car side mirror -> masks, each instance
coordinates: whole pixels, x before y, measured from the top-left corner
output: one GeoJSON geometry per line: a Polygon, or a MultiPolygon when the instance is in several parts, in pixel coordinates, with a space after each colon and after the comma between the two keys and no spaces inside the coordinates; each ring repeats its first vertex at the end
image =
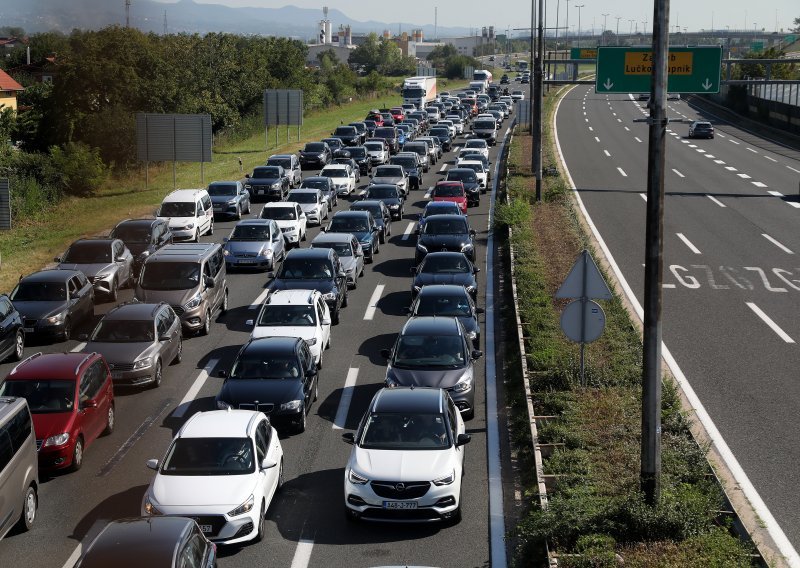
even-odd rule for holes
{"type": "Polygon", "coordinates": [[[413,275],[415,275],[417,270],[416,267],[413,266],[409,268],[410,273],[413,275]]]}
{"type": "Polygon", "coordinates": [[[117,258],[116,256],[115,262],[125,262],[126,260],[127,259],[123,256],[118,256],[117,258]]]}
{"type": "Polygon", "coordinates": [[[478,273],[482,270],[478,267],[473,267],[473,273],[477,274],[478,273]]]}
{"type": "Polygon", "coordinates": [[[342,440],[346,443],[352,445],[354,445],[354,433],[349,432],[347,433],[342,434],[342,440]]]}
{"type": "Polygon", "coordinates": [[[62,261],[61,257],[57,256],[53,258],[53,260],[58,263],[62,262],[62,261]]]}
{"type": "Polygon", "coordinates": [[[218,370],[218,377],[223,378],[228,378],[229,374],[228,371],[224,370],[220,370],[219,372],[218,370]]]}
{"type": "Polygon", "coordinates": [[[305,371],[305,376],[306,378],[310,378],[314,377],[317,373],[317,372],[316,368],[312,368],[305,371]]]}
{"type": "Polygon", "coordinates": [[[278,463],[275,459],[270,458],[266,458],[262,460],[261,465],[260,463],[261,470],[265,470],[270,469],[275,467],[279,464],[278,463]]]}
{"type": "Polygon", "coordinates": [[[229,239],[228,237],[223,237],[221,241],[226,243],[230,240],[229,239]]]}
{"type": "Polygon", "coordinates": [[[160,335],[159,340],[161,342],[168,341],[172,339],[170,335],[166,334],[161,336],[160,335]]]}
{"type": "Polygon", "coordinates": [[[477,234],[476,230],[472,229],[470,229],[469,233],[471,237],[475,237],[477,234]]]}
{"type": "Polygon", "coordinates": [[[481,314],[485,313],[485,309],[483,308],[477,307],[479,308],[475,308],[475,313],[477,314],[481,314]]]}
{"type": "Polygon", "coordinates": [[[327,227],[321,227],[320,230],[320,232],[327,232],[327,227]]]}
{"type": "Polygon", "coordinates": [[[251,177],[249,173],[246,173],[245,176],[246,179],[250,179],[250,177],[251,177]]]}
{"type": "Polygon", "coordinates": [[[271,271],[269,272],[267,272],[267,278],[271,278],[274,279],[275,277],[275,272],[271,271]]]}
{"type": "Polygon", "coordinates": [[[385,348],[380,350],[380,355],[384,358],[389,359],[391,356],[391,350],[385,348]]]}
{"type": "Polygon", "coordinates": [[[203,281],[206,288],[213,288],[215,287],[215,283],[214,279],[210,276],[205,276],[203,281]]]}
{"type": "Polygon", "coordinates": [[[457,436],[456,443],[456,447],[459,447],[468,444],[471,440],[471,436],[468,434],[460,434],[457,436]]]}
{"type": "Polygon", "coordinates": [[[157,459],[151,459],[147,460],[146,465],[149,469],[157,471],[158,469],[159,464],[159,460],[157,459]]]}
{"type": "Polygon", "coordinates": [[[250,326],[248,327],[253,327],[254,325],[254,320],[252,319],[248,319],[247,321],[246,319],[245,325],[250,326]]]}
{"type": "Polygon", "coordinates": [[[329,318],[323,318],[322,321],[322,325],[331,325],[331,319],[329,318]]]}
{"type": "Polygon", "coordinates": [[[84,409],[87,408],[96,408],[98,405],[97,401],[92,399],[88,399],[80,402],[80,407],[84,409]]]}
{"type": "Polygon", "coordinates": [[[482,357],[483,356],[483,352],[479,350],[474,350],[471,352],[471,356],[473,360],[476,360],[482,357]]]}

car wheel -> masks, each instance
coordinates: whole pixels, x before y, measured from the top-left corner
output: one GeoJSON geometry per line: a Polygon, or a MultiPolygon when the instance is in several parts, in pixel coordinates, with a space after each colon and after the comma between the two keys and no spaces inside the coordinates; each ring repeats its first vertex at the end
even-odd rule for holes
{"type": "Polygon", "coordinates": [[[241,220],[242,216],[242,211],[239,205],[237,208],[235,218],[237,220],[241,220]]]}
{"type": "Polygon", "coordinates": [[[358,285],[358,275],[355,275],[353,279],[353,281],[350,286],[351,289],[357,289],[358,285]]]}
{"type": "Polygon", "coordinates": [[[279,466],[278,481],[277,479],[276,491],[280,491],[283,488],[284,484],[284,470],[283,459],[281,459],[278,468],[279,466]]]}
{"type": "Polygon", "coordinates": [[[70,339],[71,335],[71,321],[69,317],[67,317],[65,321],[62,335],[64,340],[67,341],[70,339]]]}
{"type": "Polygon", "coordinates": [[[251,204],[249,200],[247,203],[247,207],[245,211],[246,214],[250,214],[251,212],[251,204]]]}
{"type": "Polygon", "coordinates": [[[359,277],[363,277],[364,275],[364,266],[362,263],[362,267],[360,273],[358,275],[359,277]]]}
{"type": "Polygon", "coordinates": [[[193,239],[192,239],[194,243],[199,243],[200,239],[199,227],[195,231],[195,235],[193,239]]]}
{"type": "Polygon", "coordinates": [[[313,400],[315,403],[318,399],[318,376],[315,380],[314,393],[313,400]]]}
{"type": "Polygon", "coordinates": [[[79,436],[76,441],[72,454],[71,470],[76,471],[80,470],[82,466],[83,456],[83,439],[79,436]]]}
{"type": "Polygon", "coordinates": [[[224,292],[222,304],[220,308],[220,312],[223,314],[227,313],[228,309],[228,305],[229,297],[228,291],[227,288],[224,292]]]}
{"type": "Polygon", "coordinates": [[[386,236],[385,231],[384,231],[379,234],[379,241],[382,245],[383,244],[386,242],[386,236]]]}
{"type": "Polygon", "coordinates": [[[296,428],[298,433],[302,433],[306,430],[307,420],[305,404],[301,409],[301,414],[300,421],[296,428]]]}
{"type": "Polygon", "coordinates": [[[151,383],[152,388],[158,388],[161,384],[163,377],[163,371],[162,364],[160,359],[158,359],[155,366],[152,384],[151,383]]]}
{"type": "Polygon", "coordinates": [[[106,426],[102,433],[104,436],[113,433],[115,426],[115,408],[113,402],[109,407],[107,414],[107,419],[106,426]]]}
{"type": "Polygon", "coordinates": [[[31,529],[34,523],[38,506],[38,500],[36,490],[30,485],[26,491],[23,503],[23,510],[18,523],[18,528],[22,531],[27,531],[31,529]]]}
{"type": "Polygon", "coordinates": [[[178,337],[178,346],[176,354],[174,358],[173,359],[172,364],[177,364],[181,362],[182,360],[182,349],[183,351],[182,342],[182,337],[178,337]]]}
{"type": "MultiPolygon", "coordinates": [[[[305,242],[307,239],[307,237],[306,232],[303,232],[302,235],[301,240],[305,242]]],[[[298,242],[298,246],[299,248],[299,244],[298,242]]]]}
{"type": "Polygon", "coordinates": [[[262,503],[259,516],[257,533],[254,539],[255,542],[261,542],[265,535],[266,529],[264,520],[265,514],[265,505],[262,503]]]}
{"type": "Polygon", "coordinates": [[[331,314],[331,321],[332,325],[338,325],[340,321],[339,313],[338,309],[331,314]]]}
{"type": "Polygon", "coordinates": [[[344,297],[343,298],[342,303],[342,307],[347,307],[349,299],[349,296],[347,290],[345,289],[344,297]]]}
{"type": "Polygon", "coordinates": [[[15,348],[12,357],[12,361],[18,361],[22,359],[24,348],[25,341],[24,332],[20,329],[16,332],[15,341],[15,348]]]}
{"type": "Polygon", "coordinates": [[[200,335],[206,335],[206,336],[210,333],[211,321],[211,314],[209,310],[207,310],[205,316],[205,320],[203,326],[200,331],[200,335]]]}
{"type": "Polygon", "coordinates": [[[210,236],[214,234],[214,223],[213,218],[206,234],[210,236]]]}

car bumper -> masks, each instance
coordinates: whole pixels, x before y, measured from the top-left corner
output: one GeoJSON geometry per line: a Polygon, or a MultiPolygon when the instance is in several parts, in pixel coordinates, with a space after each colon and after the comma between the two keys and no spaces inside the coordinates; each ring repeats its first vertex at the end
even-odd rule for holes
{"type": "MultiPolygon", "coordinates": [[[[170,507],[158,506],[165,516],[175,516],[188,517],[195,520],[203,533],[210,540],[218,544],[225,545],[237,544],[251,540],[257,536],[260,507],[254,507],[248,513],[232,517],[228,516],[226,512],[217,511],[213,508],[209,510],[200,510],[196,507],[170,507]]],[[[146,511],[142,508],[141,513],[143,517],[148,517],[146,511]]],[[[235,505],[231,505],[228,510],[234,509],[235,505]]]]}
{"type": "Polygon", "coordinates": [[[193,332],[203,328],[203,311],[205,306],[202,302],[198,307],[186,310],[181,306],[172,306],[173,309],[180,318],[183,330],[187,332],[193,332]]]}
{"type": "Polygon", "coordinates": [[[255,201],[270,202],[281,201],[283,197],[283,191],[263,188],[254,187],[250,189],[251,193],[251,198],[255,201]]]}
{"type": "MultiPolygon", "coordinates": [[[[111,293],[112,289],[112,282],[114,276],[102,279],[90,279],[95,292],[103,295],[107,295],[111,293]]],[[[120,286],[125,283],[119,283],[120,286]]]]}
{"type": "Polygon", "coordinates": [[[439,522],[444,521],[454,516],[459,507],[459,498],[460,482],[440,487],[432,484],[425,494],[421,497],[412,499],[391,499],[382,497],[375,493],[370,483],[363,485],[352,484],[346,477],[344,484],[345,505],[351,516],[364,520],[380,522],[418,523],[439,522]],[[409,508],[397,509],[389,508],[396,503],[409,508]]]}
{"type": "Polygon", "coordinates": [[[23,324],[23,330],[26,336],[34,336],[40,338],[57,338],[63,335],[64,331],[64,322],[53,324],[46,324],[40,323],[44,320],[39,320],[35,325],[29,325],[23,324]]]}
{"type": "Polygon", "coordinates": [[[325,160],[317,159],[301,159],[300,162],[301,168],[312,168],[310,167],[321,168],[327,164],[325,160]]]}
{"type": "MultiPolygon", "coordinates": [[[[75,440],[73,436],[70,436],[70,440],[63,446],[51,446],[46,448],[42,447],[37,453],[39,470],[51,471],[60,470],[68,468],[72,465],[72,455],[74,450],[75,440]]],[[[39,440],[37,440],[37,448],[39,445],[39,440]]]]}
{"type": "Polygon", "coordinates": [[[338,196],[346,196],[353,192],[349,185],[343,187],[338,187],[336,188],[336,192],[338,196]]]}
{"type": "Polygon", "coordinates": [[[295,230],[290,232],[282,232],[284,238],[287,244],[295,244],[299,243],[300,235],[299,230],[295,230]]]}
{"type": "Polygon", "coordinates": [[[274,266],[273,257],[266,257],[262,256],[252,257],[246,257],[226,256],[225,260],[227,268],[254,268],[271,270],[274,266]]]}
{"type": "Polygon", "coordinates": [[[213,213],[215,218],[226,217],[235,217],[239,215],[238,205],[234,205],[229,207],[213,207],[213,213]]]}
{"type": "Polygon", "coordinates": [[[185,241],[189,241],[194,239],[198,228],[196,227],[192,229],[183,229],[181,230],[171,229],[173,240],[173,242],[185,241]]]}
{"type": "Polygon", "coordinates": [[[138,386],[152,383],[155,380],[154,369],[152,365],[140,369],[132,370],[120,370],[115,364],[111,371],[111,375],[114,385],[138,386]]]}

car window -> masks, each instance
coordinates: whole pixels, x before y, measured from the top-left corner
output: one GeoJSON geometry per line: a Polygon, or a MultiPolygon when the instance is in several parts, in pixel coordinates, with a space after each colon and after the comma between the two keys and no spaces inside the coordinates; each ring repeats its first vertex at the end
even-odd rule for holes
{"type": "Polygon", "coordinates": [[[0,320],[4,320],[10,315],[12,311],[12,307],[10,302],[4,297],[0,297],[0,320]]]}
{"type": "Polygon", "coordinates": [[[81,378],[79,395],[81,401],[95,398],[99,392],[103,384],[106,377],[106,372],[105,367],[101,361],[94,361],[86,370],[81,378]]]}
{"type": "Polygon", "coordinates": [[[300,351],[301,363],[304,370],[309,370],[314,368],[313,360],[309,349],[306,343],[304,341],[300,346],[300,351]]]}
{"type": "Polygon", "coordinates": [[[178,563],[178,568],[203,568],[202,564],[204,559],[206,546],[202,537],[198,534],[193,534],[186,543],[180,553],[180,557],[178,563]]]}
{"type": "Polygon", "coordinates": [[[201,203],[197,202],[196,205],[195,216],[198,217],[202,216],[204,212],[203,213],[203,209],[201,203]]]}
{"type": "Polygon", "coordinates": [[[157,336],[160,338],[167,334],[170,326],[168,319],[168,312],[165,310],[159,313],[157,317],[157,336]]]}
{"type": "Polygon", "coordinates": [[[6,427],[0,427],[0,472],[11,462],[14,454],[10,438],[6,427]]]}
{"type": "Polygon", "coordinates": [[[17,453],[31,434],[32,430],[32,423],[30,415],[27,408],[23,408],[5,425],[12,445],[13,451],[17,453]]]}
{"type": "Polygon", "coordinates": [[[68,284],[69,288],[69,297],[74,298],[77,294],[80,288],[77,278],[75,277],[70,279],[68,284]]]}
{"type": "Polygon", "coordinates": [[[212,208],[212,203],[209,195],[203,195],[201,199],[202,204],[204,208],[204,209],[208,210],[212,208]]]}
{"type": "Polygon", "coordinates": [[[257,462],[259,464],[265,459],[268,448],[266,421],[262,420],[258,425],[256,430],[255,439],[257,462]]]}

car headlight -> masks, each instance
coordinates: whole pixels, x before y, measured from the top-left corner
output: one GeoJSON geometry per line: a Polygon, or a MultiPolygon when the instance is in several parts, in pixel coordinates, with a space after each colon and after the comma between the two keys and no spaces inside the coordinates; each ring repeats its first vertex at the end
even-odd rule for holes
{"type": "Polygon", "coordinates": [[[280,182],[276,182],[271,185],[272,190],[273,189],[279,189],[281,188],[281,184],[280,182]]]}
{"type": "Polygon", "coordinates": [[[280,404],[280,410],[283,411],[288,410],[295,411],[299,409],[303,401],[299,399],[280,404]]]}
{"type": "Polygon", "coordinates": [[[149,493],[145,495],[144,508],[145,513],[151,516],[159,516],[163,514],[155,505],[152,498],[149,493]]]}
{"type": "Polygon", "coordinates": [[[262,247],[261,251],[259,253],[260,256],[264,256],[269,257],[273,255],[273,251],[270,247],[266,246],[262,247]]]}
{"type": "Polygon", "coordinates": [[[247,189],[251,189],[252,187],[252,185],[250,184],[246,184],[243,186],[247,189]]]}
{"type": "Polygon", "coordinates": [[[141,369],[143,368],[150,367],[152,364],[152,358],[148,357],[135,361],[133,366],[133,370],[141,369]]]}
{"type": "Polygon", "coordinates": [[[396,210],[400,208],[399,204],[391,204],[390,206],[389,204],[389,209],[394,210],[396,210]]]}
{"type": "Polygon", "coordinates": [[[202,297],[199,293],[197,295],[187,302],[184,306],[185,309],[188,310],[195,308],[200,305],[202,301],[202,297]]]}
{"type": "Polygon", "coordinates": [[[46,322],[51,324],[55,324],[60,323],[65,319],[66,312],[62,312],[62,313],[46,318],[46,322]]]}
{"type": "Polygon", "coordinates": [[[229,256],[231,254],[229,250],[228,249],[224,249],[223,251],[223,255],[225,256],[229,256]]]}
{"type": "Polygon", "coordinates": [[[216,406],[218,410],[225,410],[232,409],[233,405],[229,403],[219,399],[217,399],[216,402],[216,406]]]}
{"type": "Polygon", "coordinates": [[[472,294],[476,292],[477,290],[477,286],[473,285],[469,286],[467,286],[465,287],[468,293],[472,294]]]}
{"type": "Polygon", "coordinates": [[[477,337],[477,331],[470,331],[468,332],[467,333],[467,337],[471,340],[475,340],[477,337]]]}
{"type": "Polygon", "coordinates": [[[236,205],[237,201],[235,200],[230,200],[226,202],[226,206],[232,206],[236,205]]]}
{"type": "Polygon", "coordinates": [[[449,485],[453,483],[455,479],[455,470],[453,469],[450,473],[446,475],[433,480],[433,485],[440,486],[449,485]]]}
{"type": "Polygon", "coordinates": [[[308,346],[311,346],[316,345],[317,341],[317,339],[315,338],[311,338],[305,340],[308,346]]]}
{"type": "Polygon", "coordinates": [[[319,159],[323,159],[325,158],[325,154],[323,153],[319,153],[321,154],[318,154],[317,158],[319,159]]]}
{"type": "Polygon", "coordinates": [[[364,485],[369,482],[368,478],[357,473],[352,469],[352,468],[348,470],[348,482],[358,485],[364,485]]]}
{"type": "Polygon", "coordinates": [[[105,271],[101,271],[95,275],[95,280],[106,280],[111,278],[115,275],[114,274],[113,272],[105,271]]]}
{"type": "Polygon", "coordinates": [[[251,494],[246,501],[239,506],[229,512],[228,511],[228,516],[233,517],[249,512],[253,508],[255,500],[253,494],[251,494]]]}
{"type": "Polygon", "coordinates": [[[422,286],[414,285],[413,288],[415,292],[420,292],[422,288],[422,286]]]}
{"type": "Polygon", "coordinates": [[[453,386],[453,392],[458,393],[463,393],[467,392],[471,390],[472,376],[470,375],[465,375],[453,386]]]}
{"type": "Polygon", "coordinates": [[[63,445],[67,443],[69,439],[69,432],[64,433],[48,437],[43,444],[43,447],[55,446],[59,446],[63,445]]]}
{"type": "Polygon", "coordinates": [[[336,298],[336,293],[333,291],[326,293],[322,297],[326,300],[335,300],[336,298]]]}
{"type": "Polygon", "coordinates": [[[418,243],[416,246],[419,251],[427,253],[428,251],[427,247],[423,244],[422,243],[418,243]]]}
{"type": "Polygon", "coordinates": [[[469,243],[464,245],[463,245],[461,249],[461,252],[467,252],[473,250],[473,245],[469,243]]]}

